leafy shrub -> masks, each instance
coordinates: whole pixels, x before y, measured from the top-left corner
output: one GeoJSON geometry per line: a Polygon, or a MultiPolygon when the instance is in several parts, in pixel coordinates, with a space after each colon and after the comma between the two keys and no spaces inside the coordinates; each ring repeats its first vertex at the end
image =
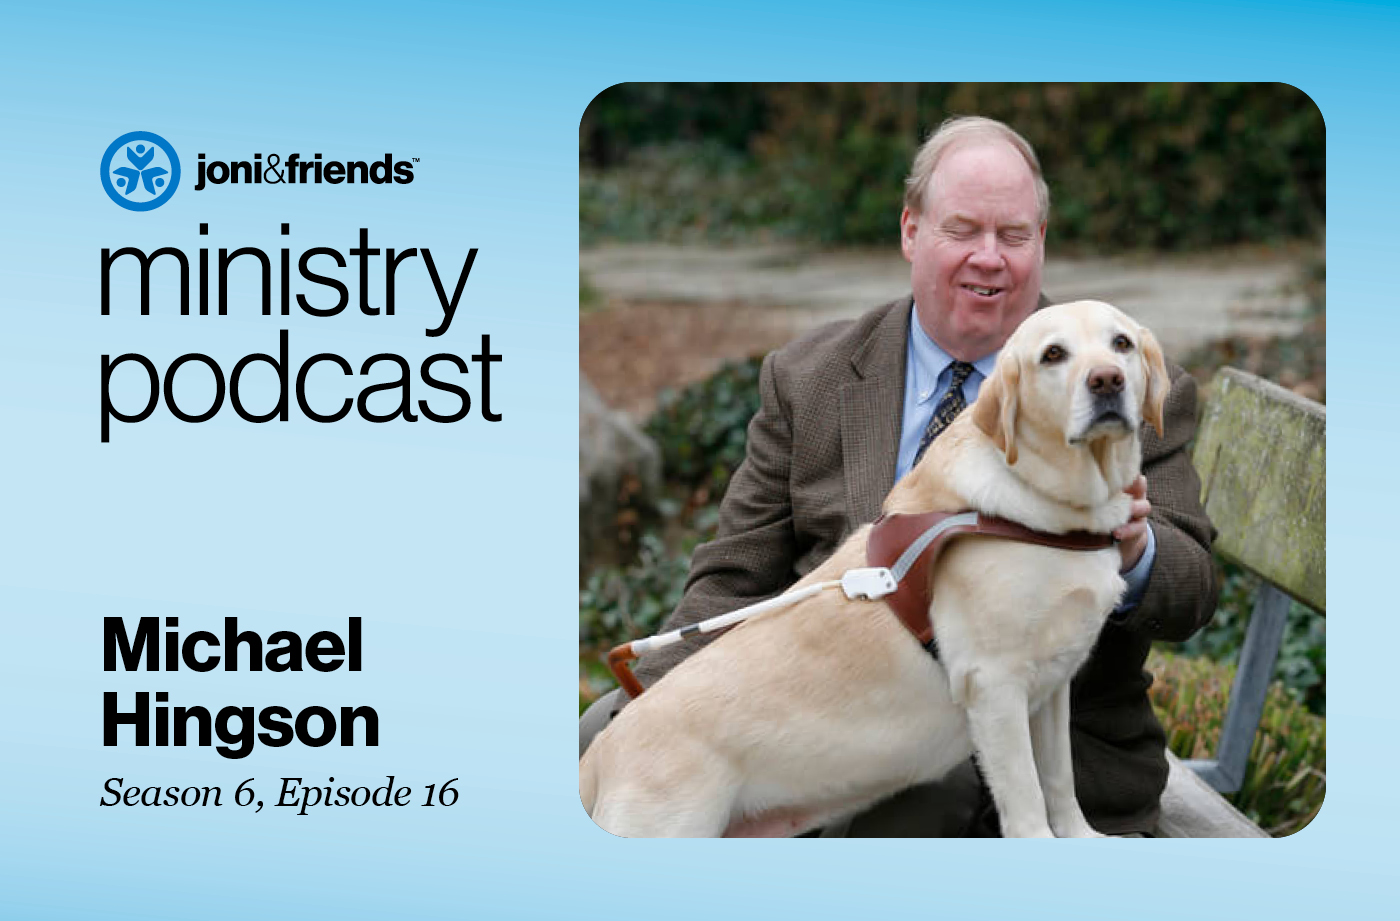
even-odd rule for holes
{"type": "Polygon", "coordinates": [[[897,238],[904,178],[917,145],[948,116],[978,113],[1003,120],[1021,132],[1037,149],[1054,201],[1051,233],[1057,242],[1077,242],[1105,251],[1203,248],[1225,243],[1318,237],[1325,223],[1325,132],[1321,113],[1304,93],[1280,83],[1070,84],[813,84],[621,84],[597,96],[581,121],[580,166],[585,175],[621,176],[642,195],[648,182],[667,189],[680,165],[675,157],[648,163],[646,149],[683,143],[671,150],[704,151],[695,180],[687,180],[660,208],[628,203],[628,219],[612,220],[593,208],[607,196],[582,195],[581,232],[585,241],[623,231],[629,239],[675,239],[683,234],[721,237],[762,227],[801,239],[823,242],[892,244],[897,238]],[[702,158],[723,156],[732,166],[710,173],[702,158]]]}
{"type": "Polygon", "coordinates": [[[637,561],[624,567],[603,567],[593,572],[580,590],[580,645],[606,649],[631,639],[655,633],[663,621],[680,601],[689,565],[689,553],[670,552],[656,531],[642,534],[637,561]]]}
{"type": "Polygon", "coordinates": [[[761,359],[753,358],[744,361],[727,363],[710,378],[678,391],[665,391],[660,396],[657,409],[644,427],[662,450],[664,477],[691,487],[705,487],[712,496],[720,496],[745,454],[747,425],[759,408],[758,382],[761,359]]]}
{"type": "Polygon", "coordinates": [[[747,150],[750,137],[768,122],[767,97],[754,84],[732,83],[648,83],[633,82],[616,84],[602,92],[590,103],[580,122],[580,162],[596,169],[621,165],[637,148],[675,142],[703,142],[740,154],[747,150]]]}
{"type": "MultiPolygon", "coordinates": [[[[1326,642],[1325,619],[1309,608],[1295,601],[1290,604],[1275,673],[1288,693],[1317,715],[1326,715],[1326,642]]],[[[1170,646],[1185,656],[1202,656],[1216,661],[1237,662],[1260,583],[1259,577],[1232,563],[1219,561],[1224,574],[1219,602],[1212,622],[1184,643],[1170,646]]]]}
{"type": "Polygon", "coordinates": [[[587,170],[580,173],[580,240],[586,245],[604,241],[645,242],[730,241],[781,228],[785,219],[767,183],[762,180],[757,166],[747,157],[712,143],[673,142],[637,149],[624,166],[604,172],[587,170]]]}
{"type": "MultiPolygon", "coordinates": [[[[1275,837],[1291,834],[1306,826],[1319,811],[1326,791],[1325,720],[1309,712],[1276,681],[1270,688],[1241,789],[1227,798],[1246,815],[1275,837]]],[[[1150,693],[1157,715],[1167,733],[1168,747],[1181,759],[1212,758],[1217,751],[1234,675],[1234,665],[1154,651],[1147,666],[1157,676],[1150,693]]]]}

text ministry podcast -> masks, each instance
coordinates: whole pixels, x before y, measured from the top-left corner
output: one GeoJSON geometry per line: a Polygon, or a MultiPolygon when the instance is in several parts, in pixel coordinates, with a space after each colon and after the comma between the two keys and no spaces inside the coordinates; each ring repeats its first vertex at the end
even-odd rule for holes
{"type": "MultiPolygon", "coordinates": [[[[183,353],[162,372],[149,357],[135,352],[102,355],[100,380],[101,442],[110,442],[112,420],[133,425],[150,418],[162,400],[173,416],[187,423],[201,423],[216,417],[227,400],[241,419],[253,423],[290,420],[292,394],[302,415],[318,423],[335,423],[349,416],[353,408],[368,422],[419,421],[421,416],[438,423],[454,423],[466,417],[473,406],[470,394],[458,381],[468,373],[468,362],[458,355],[438,351],[420,362],[417,377],[444,402],[435,407],[426,399],[413,400],[412,369],[403,355],[381,352],[365,358],[358,371],[363,378],[380,364],[398,369],[396,379],[362,386],[356,398],[346,396],[338,408],[331,405],[314,408],[308,393],[308,377],[318,364],[334,365],[344,377],[354,375],[353,365],[338,353],[318,352],[299,362],[293,383],[288,329],[279,330],[277,354],[252,353],[236,361],[227,375],[213,356],[200,352],[183,353]],[[270,366],[278,380],[278,399],[272,407],[256,413],[246,405],[241,390],[243,374],[254,364],[270,366]],[[214,398],[207,407],[182,406],[176,392],[177,373],[191,362],[204,365],[214,378],[214,398]],[[146,398],[142,407],[115,405],[112,380],[119,371],[145,378],[146,398]],[[374,394],[396,392],[399,398],[391,410],[380,397],[377,412],[369,403],[374,394]],[[457,380],[442,377],[442,365],[451,365],[457,380]]],[[[311,263],[316,257],[332,260],[338,269],[348,268],[347,255],[358,262],[358,310],[362,315],[395,317],[397,275],[409,259],[420,264],[430,277],[442,313],[439,324],[424,331],[428,338],[441,337],[450,328],[479,250],[471,248],[460,266],[450,295],[451,269],[438,266],[429,247],[400,249],[371,246],[369,228],[358,230],[359,243],[345,252],[321,245],[304,249],[296,261],[299,277],[319,288],[318,305],[304,292],[292,293],[291,250],[284,246],[277,254],[279,288],[277,309],[280,316],[290,316],[293,304],[306,315],[319,318],[335,317],[351,307],[351,288],[337,276],[322,274],[326,266],[311,263]],[[383,299],[375,305],[370,289],[370,261],[382,257],[383,299]]],[[[100,257],[101,315],[111,316],[113,266],[139,268],[141,317],[151,314],[151,271],[157,261],[178,268],[180,316],[191,316],[191,258],[180,248],[165,245],[151,252],[130,246],[102,249],[100,257]]],[[[229,270],[238,259],[250,263],[259,271],[261,315],[273,316],[273,259],[262,248],[247,246],[235,249],[218,248],[217,266],[211,275],[209,247],[197,249],[197,315],[210,316],[212,279],[216,316],[229,315],[229,270]]],[[[491,402],[491,365],[504,357],[491,351],[490,334],[481,334],[480,351],[468,357],[478,366],[480,414],[486,421],[501,421],[491,402]]],[[[209,235],[209,224],[200,223],[199,235],[209,235]]],[[[281,235],[290,235],[290,224],[281,223],[281,235]]]]}

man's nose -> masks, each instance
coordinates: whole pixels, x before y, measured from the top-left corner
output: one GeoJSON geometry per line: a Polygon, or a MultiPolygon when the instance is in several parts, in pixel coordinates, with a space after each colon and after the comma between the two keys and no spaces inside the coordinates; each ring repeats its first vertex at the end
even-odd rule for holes
{"type": "Polygon", "coordinates": [[[1000,268],[1003,263],[1003,256],[1000,249],[996,233],[988,233],[978,237],[974,251],[969,259],[976,267],[994,270],[1000,268]]]}

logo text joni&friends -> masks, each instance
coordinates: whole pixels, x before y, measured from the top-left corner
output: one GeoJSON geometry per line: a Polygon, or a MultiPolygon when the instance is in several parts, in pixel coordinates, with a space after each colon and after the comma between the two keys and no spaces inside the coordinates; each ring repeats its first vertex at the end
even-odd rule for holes
{"type": "MultiPolygon", "coordinates": [[[[210,160],[204,152],[197,155],[197,170],[194,191],[202,191],[211,185],[237,184],[278,185],[327,185],[354,184],[375,185],[410,184],[414,178],[414,159],[398,161],[391,152],[373,160],[327,160],[318,152],[308,159],[296,152],[287,155],[255,153],[250,160],[210,160]]],[[[179,185],[181,173],[179,157],[170,142],[152,132],[136,131],[117,138],[105,151],[100,167],[102,186],[113,202],[128,210],[147,211],[161,206],[172,197],[179,185]]]]}

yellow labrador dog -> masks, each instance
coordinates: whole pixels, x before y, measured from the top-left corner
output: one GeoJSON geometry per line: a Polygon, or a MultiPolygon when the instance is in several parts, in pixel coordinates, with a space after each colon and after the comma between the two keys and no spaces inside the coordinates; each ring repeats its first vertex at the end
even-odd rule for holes
{"type": "MultiPolygon", "coordinates": [[[[932,610],[940,658],[930,656],[881,601],[850,600],[840,591],[827,591],[746,622],[683,662],[631,704],[593,742],[579,766],[583,805],[600,828],[621,836],[775,836],[801,833],[858,812],[910,785],[936,780],[976,751],[1007,836],[1096,836],[1075,799],[1070,750],[1069,684],[1124,590],[1118,550],[1075,551],[970,535],[955,540],[934,565],[932,610]]],[[[1124,491],[1140,472],[1139,424],[1162,428],[1162,407],[1169,384],[1160,349],[1150,332],[1107,303],[1083,301],[1041,309],[1026,320],[1007,343],[975,403],[952,423],[884,502],[886,513],[977,510],[1057,535],[1073,531],[1108,532],[1128,521],[1131,501],[1124,491]]],[[[866,566],[866,525],[793,590],[866,566]]]]}

